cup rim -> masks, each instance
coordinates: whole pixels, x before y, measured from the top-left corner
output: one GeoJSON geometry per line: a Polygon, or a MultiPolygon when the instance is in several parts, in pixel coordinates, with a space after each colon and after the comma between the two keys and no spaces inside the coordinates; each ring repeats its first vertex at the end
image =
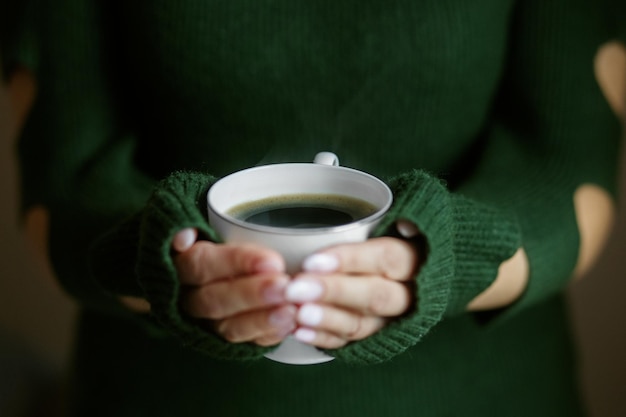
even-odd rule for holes
{"type": "Polygon", "coordinates": [[[229,223],[236,225],[241,228],[249,230],[272,234],[285,235],[305,235],[325,233],[340,233],[349,230],[359,228],[367,224],[373,224],[386,214],[389,210],[393,202],[393,194],[387,184],[375,176],[360,170],[343,166],[335,166],[310,163],[276,163],[243,169],[227,175],[221,178],[212,185],[207,192],[206,196],[207,200],[207,206],[209,213],[214,215],[229,223]],[[327,169],[347,171],[351,173],[361,175],[378,184],[387,195],[385,204],[370,215],[352,222],[336,226],[315,227],[298,229],[254,224],[236,218],[220,211],[215,208],[211,201],[211,193],[214,188],[220,181],[245,173],[252,173],[255,171],[275,168],[278,166],[315,166],[315,169],[327,169]]]}

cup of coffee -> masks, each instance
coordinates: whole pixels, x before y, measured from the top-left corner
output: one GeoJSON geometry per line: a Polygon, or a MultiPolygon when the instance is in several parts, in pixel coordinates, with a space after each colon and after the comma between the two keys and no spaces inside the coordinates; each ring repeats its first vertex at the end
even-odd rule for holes
{"type": "MultiPolygon", "coordinates": [[[[376,177],[358,170],[340,166],[337,156],[328,152],[322,152],[316,155],[313,163],[284,163],[259,166],[236,172],[217,181],[209,190],[207,196],[209,223],[225,242],[252,242],[274,249],[284,257],[289,275],[300,271],[303,260],[309,255],[321,249],[335,244],[364,241],[386,213],[392,202],[392,193],[386,184],[376,177]]],[[[310,346],[289,337],[273,351],[266,355],[270,359],[289,364],[312,364],[330,361],[332,357],[310,346]]]]}

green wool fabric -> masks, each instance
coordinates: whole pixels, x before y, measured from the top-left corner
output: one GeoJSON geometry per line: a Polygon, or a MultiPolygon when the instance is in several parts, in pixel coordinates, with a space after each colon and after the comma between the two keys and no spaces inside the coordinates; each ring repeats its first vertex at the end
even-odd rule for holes
{"type": "Polygon", "coordinates": [[[293,416],[576,416],[584,413],[577,396],[576,365],[562,296],[578,259],[579,240],[572,196],[582,184],[594,184],[615,197],[620,125],[605,100],[594,77],[593,59],[601,45],[626,33],[614,17],[623,7],[610,0],[600,3],[583,0],[386,1],[266,0],[101,2],[32,0],[1,6],[0,48],[5,80],[18,65],[32,69],[37,82],[37,97],[19,141],[23,212],[40,205],[50,211],[50,259],[60,282],[81,306],[68,406],[72,416],[293,416]],[[398,236],[396,221],[410,221],[418,227],[421,264],[413,283],[415,306],[373,336],[329,352],[336,360],[319,366],[286,366],[262,358],[272,347],[227,343],[204,322],[187,317],[179,306],[181,291],[170,250],[173,234],[186,227],[198,228],[201,239],[221,242],[207,220],[206,193],[217,178],[262,163],[310,161],[322,149],[338,154],[342,164],[374,174],[388,183],[394,194],[394,204],[372,236],[398,236]],[[481,313],[467,313],[466,305],[494,282],[501,264],[523,248],[531,273],[523,295],[507,308],[481,313]],[[147,298],[152,314],[140,316],[125,309],[117,299],[123,295],[147,298]]]}

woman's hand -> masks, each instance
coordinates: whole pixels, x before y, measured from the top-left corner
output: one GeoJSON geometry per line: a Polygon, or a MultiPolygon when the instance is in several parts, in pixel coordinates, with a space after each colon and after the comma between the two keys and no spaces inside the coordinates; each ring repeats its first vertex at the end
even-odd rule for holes
{"type": "Polygon", "coordinates": [[[364,339],[380,330],[390,318],[396,317],[406,312],[413,303],[412,293],[410,285],[418,264],[418,255],[416,249],[406,241],[394,238],[385,237],[372,239],[362,243],[339,245],[319,252],[307,258],[304,263],[302,272],[286,287],[286,300],[298,305],[297,318],[298,328],[293,335],[299,340],[321,348],[339,348],[351,341],[364,339]]]}
{"type": "Polygon", "coordinates": [[[292,304],[286,303],[285,290],[291,278],[285,274],[285,264],[281,255],[272,250],[260,246],[248,244],[217,244],[205,241],[196,241],[197,233],[194,229],[184,229],[175,236],[172,247],[175,253],[174,258],[180,281],[185,287],[182,300],[183,309],[192,317],[211,320],[216,331],[225,339],[233,343],[252,342],[262,346],[270,346],[278,343],[295,329],[297,308],[292,304]]]}

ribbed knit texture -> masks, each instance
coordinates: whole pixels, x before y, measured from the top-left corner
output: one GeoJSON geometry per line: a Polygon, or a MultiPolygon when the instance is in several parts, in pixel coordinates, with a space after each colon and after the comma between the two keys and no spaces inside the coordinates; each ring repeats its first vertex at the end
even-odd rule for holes
{"type": "Polygon", "coordinates": [[[143,294],[150,302],[155,318],[171,332],[179,337],[184,344],[204,352],[214,357],[226,359],[259,359],[268,349],[253,346],[249,344],[237,344],[229,343],[212,332],[209,325],[193,322],[190,318],[185,319],[179,306],[180,290],[176,273],[171,257],[171,242],[175,233],[184,228],[197,228],[201,234],[214,241],[219,241],[219,237],[208,227],[206,211],[200,208],[206,206],[206,193],[214,178],[202,174],[184,173],[175,173],[160,184],[149,202],[142,220],[139,242],[139,254],[137,262],[137,273],[140,284],[144,290],[143,294]]]}
{"type": "Polygon", "coordinates": [[[320,415],[521,416],[580,415],[569,337],[560,296],[575,266],[579,242],[572,197],[579,185],[592,182],[614,193],[620,128],[594,81],[592,62],[598,47],[618,33],[605,19],[611,11],[584,0],[448,2],[382,2],[281,0],[84,2],[82,0],[21,2],[15,19],[0,29],[4,70],[21,63],[37,71],[37,99],[19,143],[24,210],[38,204],[50,209],[50,257],[59,280],[84,308],[77,345],[72,393],[74,415],[106,416],[177,415],[316,416],[320,415]],[[383,177],[394,191],[394,205],[374,235],[391,234],[397,219],[413,221],[424,235],[424,260],[414,280],[416,307],[373,336],[331,352],[337,360],[316,367],[286,367],[260,358],[265,349],[248,344],[229,344],[179,309],[180,288],[170,253],[171,238],[183,227],[197,227],[203,239],[219,240],[206,221],[205,193],[216,178],[246,167],[271,162],[309,161],[320,149],[336,152],[343,164],[383,177]],[[517,302],[486,322],[465,311],[466,304],[492,284],[500,264],[522,246],[531,264],[529,286],[517,302]],[[146,296],[154,310],[149,320],[132,320],[117,300],[118,295],[146,296]]]}
{"type": "MultiPolygon", "coordinates": [[[[390,181],[395,198],[393,207],[374,235],[383,235],[392,228],[397,219],[409,220],[418,226],[427,241],[428,253],[417,277],[416,314],[393,323],[374,336],[331,353],[337,357],[354,363],[373,363],[390,359],[416,343],[446,314],[453,315],[463,313],[467,304],[492,283],[500,263],[511,256],[521,243],[515,226],[490,209],[460,197],[451,197],[442,182],[423,172],[412,172],[390,181]]],[[[95,269],[101,283],[109,291],[127,295],[144,296],[150,301],[154,314],[159,321],[182,339],[184,343],[215,357],[231,359],[257,359],[268,350],[245,344],[231,344],[212,334],[206,325],[185,318],[178,305],[180,289],[171,257],[170,243],[175,233],[185,227],[198,228],[205,236],[217,242],[219,238],[209,227],[202,207],[206,204],[204,198],[213,178],[206,175],[180,172],[174,174],[160,184],[149,201],[138,228],[138,221],[132,217],[113,233],[100,239],[94,250],[94,264],[103,266],[95,269]],[[130,265],[138,250],[137,272],[143,292],[127,287],[133,283],[111,281],[113,276],[127,280],[131,274],[118,268],[130,265]]]]}

